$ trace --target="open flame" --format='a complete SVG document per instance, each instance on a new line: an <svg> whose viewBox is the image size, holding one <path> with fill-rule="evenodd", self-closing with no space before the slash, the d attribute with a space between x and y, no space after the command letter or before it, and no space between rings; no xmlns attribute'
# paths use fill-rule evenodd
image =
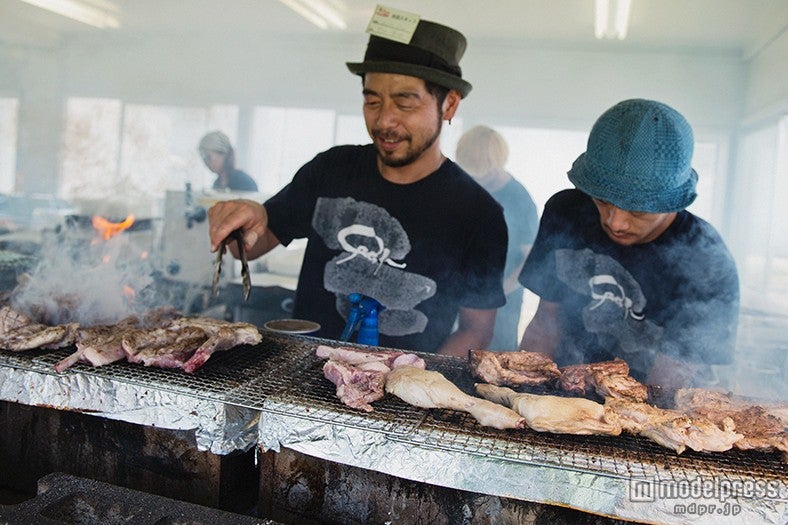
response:
<svg viewBox="0 0 788 525"><path fill-rule="evenodd" d="M135 218L133 214L130 214L126 219L118 223L114 223L100 216L92 216L92 225L101 237L105 241L117 235L121 232L131 227L134 223Z"/></svg>

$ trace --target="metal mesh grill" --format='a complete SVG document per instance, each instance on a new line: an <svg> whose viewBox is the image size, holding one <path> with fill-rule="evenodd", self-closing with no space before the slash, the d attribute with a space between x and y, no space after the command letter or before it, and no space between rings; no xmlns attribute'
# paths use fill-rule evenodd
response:
<svg viewBox="0 0 788 525"><path fill-rule="evenodd" d="M498 430L480 426L469 414L448 410L425 410L414 407L389 394L373 404L374 412L368 413L347 407L337 398L335 387L322 373L323 360L313 354L317 345L338 343L306 336L290 336L264 332L262 343L254 347L242 347L214 354L208 362L194 374L121 362L101 367L77 364L65 374L89 374L109 379L253 409L275 412L328 424L386 433L392 440L422 446L520 462L628 478L646 476L656 480L678 480L710 475L736 479L748 478L788 480L788 468L778 453L730 450L722 453L703 454L688 450L679 455L645 438L623 435L614 437L561 435L524 430ZM53 365L71 352L64 350L53 352L38 351L15 353L0 350L0 366L9 366L54 375ZM428 354L418 354L426 360L428 369L439 371L467 393L472 394L473 382L463 359ZM275 401L264 406L266 399Z"/></svg>

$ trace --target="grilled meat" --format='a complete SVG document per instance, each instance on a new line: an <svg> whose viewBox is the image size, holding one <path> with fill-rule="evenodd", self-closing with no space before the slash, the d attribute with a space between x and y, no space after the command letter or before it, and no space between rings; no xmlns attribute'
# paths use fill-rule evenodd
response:
<svg viewBox="0 0 788 525"><path fill-rule="evenodd" d="M72 345L76 339L79 326L77 323L69 323L51 326L35 322L30 318L8 306L3 306L0 310L0 348L15 351L21 351L37 349L57 349Z"/></svg>
<svg viewBox="0 0 788 525"><path fill-rule="evenodd" d="M324 365L323 370L324 376L333 382L336 386L336 395L345 405L369 412L374 411L370 403L381 399L385 394L384 389L386 371L376 370L367 370L336 360L329 359Z"/></svg>
<svg viewBox="0 0 788 525"><path fill-rule="evenodd" d="M612 397L640 401L646 401L648 397L647 387L637 381L629 375L629 366L625 361L617 357L615 360L564 366L560 368L561 375L558 382L559 387L563 390L586 395L593 392L604 398Z"/></svg>
<svg viewBox="0 0 788 525"><path fill-rule="evenodd" d="M603 405L584 398L571 398L547 395L537 395L525 393L518 393L509 388L485 384L475 384L475 391L486 399L511 408L525 418L528 427L537 431L570 434L620 435L622 428L616 414Z"/></svg>
<svg viewBox="0 0 788 525"><path fill-rule="evenodd" d="M191 357L200 346L208 340L208 336L205 331L198 327L183 327L177 330L170 328L160 328L149 330L132 330L123 335L122 344L128 361L134 363L165 368L183 368L185 362Z"/></svg>
<svg viewBox="0 0 788 525"><path fill-rule="evenodd" d="M704 417L717 424L726 419L732 419L738 432L743 433L743 438L735 443L734 447L745 450L754 449L767 451L776 450L788 455L788 434L785 423L779 416L780 407L775 405L768 408L735 398L731 393L697 388L685 388L677 391L675 397L676 409L681 410L692 416Z"/></svg>
<svg viewBox="0 0 788 525"><path fill-rule="evenodd" d="M262 342L262 336L256 326L248 323L239 322L231 323L204 317L199 318L183 318L174 320L170 325L170 329L178 330L196 328L203 330L208 336L207 340L197 348L192 356L184 363L182 368L189 373L193 373L203 365L214 352L227 350L242 345L254 345Z"/></svg>
<svg viewBox="0 0 788 525"><path fill-rule="evenodd" d="M728 450L744 436L734 431L735 423L729 418L721 422L720 426L703 417L691 417L677 410L666 410L643 403L623 399L607 398L605 405L619 416L623 429L630 433L646 437L680 454L688 447L699 452L722 451Z"/></svg>
<svg viewBox="0 0 788 525"><path fill-rule="evenodd" d="M534 386L542 384L561 376L558 367L547 355L537 352L501 352L471 349L469 353L469 368L474 377L488 383L501 386Z"/></svg>
<svg viewBox="0 0 788 525"><path fill-rule="evenodd" d="M332 347L325 345L319 345L316 349L316 354L318 357L341 361L347 364L354 365L358 365L375 362L382 363L389 369L393 368L398 360L398 364L409 364L423 368L427 368L422 358L414 354L408 354L398 351L377 351L371 352L358 349L351 347Z"/></svg>
<svg viewBox="0 0 788 525"><path fill-rule="evenodd" d="M419 356L398 351L366 351L350 347L333 347L325 345L319 345L315 351L317 357L329 359L323 366L324 376L335 384L337 396L345 405L371 412L374 408L369 404L380 399L384 396L385 375L395 368L401 366L413 366L424 369L427 364Z"/></svg>
<svg viewBox="0 0 788 525"><path fill-rule="evenodd" d="M623 374L609 374L605 372L596 370L591 372L587 377L588 384L593 386L596 393L605 399L610 398L617 398L645 402L648 398L648 391L646 386L640 383L630 376Z"/></svg>
<svg viewBox="0 0 788 525"><path fill-rule="evenodd" d="M609 374L618 374L629 375L629 366L625 361L619 358L613 360L564 366L559 369L561 375L558 383L560 388L569 392L575 392L581 394L585 394L592 389L587 386L587 381L588 375L592 372L603 372Z"/></svg>
<svg viewBox="0 0 788 525"><path fill-rule="evenodd" d="M130 317L115 325L101 325L79 329L76 342L77 351L54 365L56 372L62 372L78 362L86 363L94 366L101 366L125 359L126 355L122 345L124 335L137 326L138 318Z"/></svg>
<svg viewBox="0 0 788 525"><path fill-rule="evenodd" d="M410 366L402 366L393 370L386 375L385 388L386 392L393 394L409 404L423 408L436 408L451 409L470 413L481 425L500 429L513 428L525 428L525 419L511 409L484 399L474 397L466 394L439 372L435 371L429 371Z"/></svg>

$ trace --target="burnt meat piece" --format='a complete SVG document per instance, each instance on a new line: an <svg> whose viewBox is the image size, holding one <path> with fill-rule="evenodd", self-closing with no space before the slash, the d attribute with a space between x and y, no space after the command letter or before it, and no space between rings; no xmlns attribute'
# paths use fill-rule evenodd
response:
<svg viewBox="0 0 788 525"><path fill-rule="evenodd" d="M476 378L493 385L519 387L524 385L533 386L542 384L557 378L561 375L557 366L547 355L537 352L520 351L516 352L501 352L471 349L469 353L469 368L472 375Z"/></svg>
<svg viewBox="0 0 788 525"><path fill-rule="evenodd" d="M15 351L21 351L37 349L57 349L72 345L76 339L79 326L77 323L68 323L60 325L50 326L35 322L30 318L8 306L3 306L0 310L0 348Z"/></svg>

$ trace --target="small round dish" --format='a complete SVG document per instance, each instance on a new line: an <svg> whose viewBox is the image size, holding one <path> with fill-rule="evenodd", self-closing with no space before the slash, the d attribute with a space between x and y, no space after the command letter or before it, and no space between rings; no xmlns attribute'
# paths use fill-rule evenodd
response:
<svg viewBox="0 0 788 525"><path fill-rule="evenodd" d="M313 333L319 330L321 326L317 323L312 321L297 319L281 319L268 321L262 326L267 330L280 333L295 334L308 334Z"/></svg>

